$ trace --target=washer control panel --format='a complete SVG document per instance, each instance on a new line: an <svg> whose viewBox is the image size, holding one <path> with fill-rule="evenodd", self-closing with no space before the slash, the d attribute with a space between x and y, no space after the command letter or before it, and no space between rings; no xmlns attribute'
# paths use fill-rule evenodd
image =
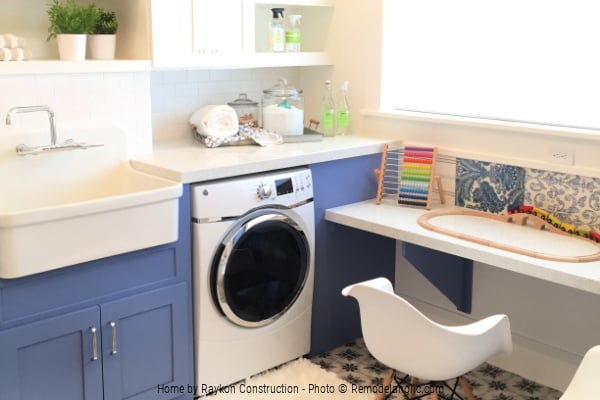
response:
<svg viewBox="0 0 600 400"><path fill-rule="evenodd" d="M287 176L284 172L274 175L269 175L264 177L259 184L256 191L259 199L264 200L268 199L275 200L286 196L289 198L300 197L304 200L312 197L312 178L309 170L290 172Z"/></svg>
<svg viewBox="0 0 600 400"><path fill-rule="evenodd" d="M287 206L297 205L313 198L313 188L311 170L306 168L291 169L206 182L191 185L192 199L192 217L202 219L202 218L229 217L243 214L249 210L265 205L276 204Z"/></svg>

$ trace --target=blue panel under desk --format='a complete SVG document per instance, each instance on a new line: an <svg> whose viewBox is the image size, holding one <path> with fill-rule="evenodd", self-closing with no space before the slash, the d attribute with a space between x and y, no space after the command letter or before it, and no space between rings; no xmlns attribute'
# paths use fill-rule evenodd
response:
<svg viewBox="0 0 600 400"><path fill-rule="evenodd" d="M473 273L473 261L468 259L409 243L403 241L402 246L402 253L405 258L456 306L458 310L467 313L471 312Z"/></svg>
<svg viewBox="0 0 600 400"><path fill-rule="evenodd" d="M355 202L375 198L377 186L373 170L379 167L381 158L380 153L311 165L315 203L316 243L315 283L313 305L311 354L316 355L341 345L361 336L359 312L356 301L341 295L341 289L349 284L379 276L385 276L393 281L395 266L395 240L335 224L325 220L324 215L326 209Z"/></svg>

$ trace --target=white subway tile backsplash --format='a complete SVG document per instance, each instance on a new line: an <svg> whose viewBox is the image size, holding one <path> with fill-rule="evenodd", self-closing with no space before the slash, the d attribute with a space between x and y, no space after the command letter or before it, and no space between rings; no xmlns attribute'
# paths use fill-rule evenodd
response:
<svg viewBox="0 0 600 400"><path fill-rule="evenodd" d="M179 70L175 71L164 71L163 74L163 82L166 83L177 83L186 82L187 80L187 71L183 70Z"/></svg>
<svg viewBox="0 0 600 400"><path fill-rule="evenodd" d="M187 82L185 83L179 83L175 84L175 97L191 97L195 96L199 94L199 83Z"/></svg>
<svg viewBox="0 0 600 400"><path fill-rule="evenodd" d="M198 82L209 81L210 79L210 71L206 70L190 70L188 71L187 72L187 80L190 82Z"/></svg>
<svg viewBox="0 0 600 400"><path fill-rule="evenodd" d="M263 90L272 86L281 78L286 78L290 84L296 85L299 72L299 68L261 68L257 69L207 70L172 71L160 71L151 73L152 105L152 123L154 139L160 139L185 136L190 135L189 118L194 111L208 104L225 104L239 97L239 93L247 93L250 99L260 102Z"/></svg>
<svg viewBox="0 0 600 400"><path fill-rule="evenodd" d="M88 127L107 126L117 126L127 134L131 155L141 154L151 150L152 138L179 137L190 135L189 118L194 111L208 104L225 104L237 98L240 93L247 93L249 98L260 102L263 90L273 86L279 78L285 77L292 84L297 84L299 68L260 68L256 69L213 70L186 70L139 72L78 74L49 74L14 76L0 76L0 87L3 94L0 98L0 120L4 119L9 108L16 106L47 104L55 111L59 140L64 139L66 134ZM0 123L0 132L8 129L46 132L48 128L48 116L41 114L19 115L11 128Z"/></svg>
<svg viewBox="0 0 600 400"><path fill-rule="evenodd" d="M78 130L103 126L115 126L121 128L127 136L130 155L142 154L151 150L152 142L150 92L150 73L146 72L132 73L63 74L8 76L0 76L0 86L3 94L0 98L0 121L4 119L10 107L46 104L54 110L58 139L62 141L75 134ZM48 117L42 113L35 113L24 115L19 115L12 126L8 127L0 123L0 134L5 130L16 132L20 130L39 131L45 141L48 129Z"/></svg>
<svg viewBox="0 0 600 400"><path fill-rule="evenodd" d="M249 69L240 69L238 70L232 70L231 73L231 80L236 81L248 81L253 79L253 70Z"/></svg>
<svg viewBox="0 0 600 400"><path fill-rule="evenodd" d="M231 81L231 70L213 70L209 72L210 80L212 81Z"/></svg>

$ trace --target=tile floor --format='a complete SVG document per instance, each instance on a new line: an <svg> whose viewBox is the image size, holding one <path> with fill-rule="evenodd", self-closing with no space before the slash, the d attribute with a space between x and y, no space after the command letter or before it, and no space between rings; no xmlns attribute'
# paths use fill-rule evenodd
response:
<svg viewBox="0 0 600 400"><path fill-rule="evenodd" d="M558 400L562 393L488 364L484 364L467 375L472 387L476 400ZM388 368L380 363L371 356L367 350L362 339L360 339L310 359L322 367L335 373L342 378L352 383L363 384L382 384L384 376L389 372ZM389 399L402 400L401 395L393 395ZM462 395L462 390L458 393Z"/></svg>

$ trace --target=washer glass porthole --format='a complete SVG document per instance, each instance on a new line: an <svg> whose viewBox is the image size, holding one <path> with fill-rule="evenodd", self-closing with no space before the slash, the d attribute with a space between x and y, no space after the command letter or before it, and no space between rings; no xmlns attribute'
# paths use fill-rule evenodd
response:
<svg viewBox="0 0 600 400"><path fill-rule="evenodd" d="M275 320L285 313L298 297L304 286L308 274L310 255L306 236L299 226L287 215L271 212L248 219L240 228L232 232L224 244L218 263L214 266L213 283L217 289L213 293L219 306L228 319L239 325L249 327L263 326Z"/></svg>

